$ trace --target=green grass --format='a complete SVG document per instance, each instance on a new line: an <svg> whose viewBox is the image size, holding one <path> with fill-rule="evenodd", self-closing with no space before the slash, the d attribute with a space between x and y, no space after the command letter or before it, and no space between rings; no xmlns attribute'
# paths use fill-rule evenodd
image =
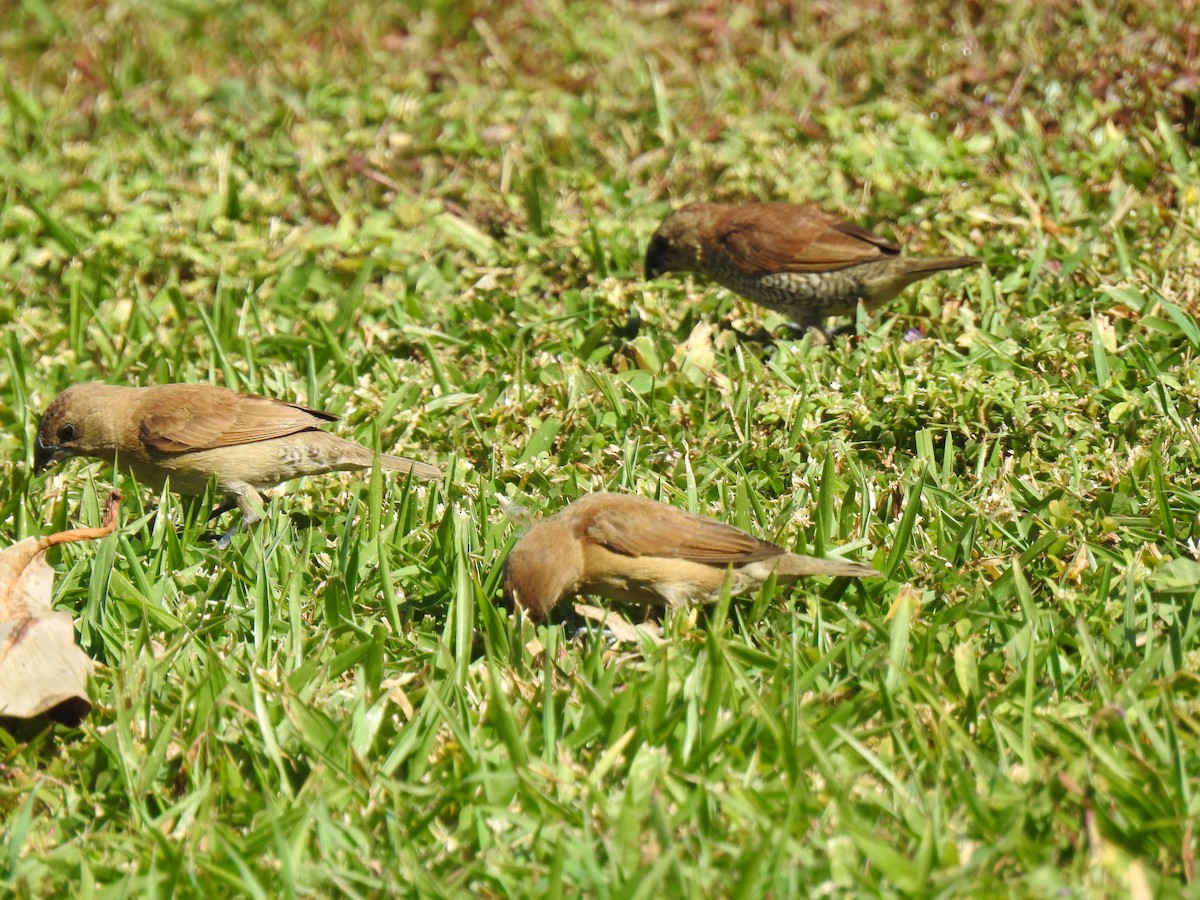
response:
<svg viewBox="0 0 1200 900"><path fill-rule="evenodd" d="M198 895L1169 896L1194 892L1200 781L1200 431L1200 193L1193 23L1172 3L1129 5L1111 16L1091 4L636 4L288 3L22 2L10 4L0 42L0 540L97 521L111 472L80 461L34 479L31 438L46 402L73 381L211 381L313 404L342 415L342 433L407 455L426 452L453 473L442 486L334 476L293 484L270 503L270 518L223 553L204 541L206 504L128 489L119 535L57 554L56 606L76 615L83 648L98 661L94 711L80 729L0 738L0 891L26 896ZM820 581L662 620L664 641L624 642L564 611L549 628L519 622L499 605L499 565L516 535L499 498L545 513L597 488L639 493L717 516L798 551L844 546L891 577L844 588ZM930 278L863 322L863 339L822 348L789 339L782 319L701 283L639 280L644 242L671 205L704 198L810 200L898 238L915 253L977 253L987 269ZM763 326L782 339L771 349L737 337Z"/></svg>

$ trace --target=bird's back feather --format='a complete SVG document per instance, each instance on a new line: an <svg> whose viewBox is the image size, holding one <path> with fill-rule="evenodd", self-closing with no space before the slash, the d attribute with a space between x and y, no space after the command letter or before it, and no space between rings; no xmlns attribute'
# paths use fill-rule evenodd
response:
<svg viewBox="0 0 1200 900"><path fill-rule="evenodd" d="M758 539L730 525L636 496L599 493L578 500L574 503L580 536L623 556L673 558L716 565L739 564L778 556L785 551L771 543Z"/></svg>
<svg viewBox="0 0 1200 900"><path fill-rule="evenodd" d="M314 428L337 419L334 415L292 403L205 385L165 385L142 389L141 404L148 412L138 425L138 437L147 447L160 452L183 452L232 446L274 439Z"/></svg>
<svg viewBox="0 0 1200 900"><path fill-rule="evenodd" d="M755 276L778 272L816 272L836 270L872 260L900 254L900 247L865 229L815 208L784 203L753 203L729 207L721 216L717 234L718 244L731 263L744 275Z"/></svg>

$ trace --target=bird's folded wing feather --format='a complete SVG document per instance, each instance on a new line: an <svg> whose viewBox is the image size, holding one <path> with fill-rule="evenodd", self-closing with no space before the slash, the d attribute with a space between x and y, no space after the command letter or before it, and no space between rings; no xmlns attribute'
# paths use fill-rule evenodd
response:
<svg viewBox="0 0 1200 900"><path fill-rule="evenodd" d="M586 537L616 553L633 557L649 556L675 558L718 565L747 563L780 555L783 551L773 544L758 539L734 527L709 518L697 516L664 506L662 509L631 516L619 510L600 510L585 527Z"/></svg>
<svg viewBox="0 0 1200 900"><path fill-rule="evenodd" d="M139 427L139 437L146 446L162 452L182 452L239 445L273 439L313 428L338 418L330 414L282 401L249 395L231 395L216 402L186 402L169 412L145 417Z"/></svg>
<svg viewBox="0 0 1200 900"><path fill-rule="evenodd" d="M743 273L754 276L777 272L829 271L900 253L899 248L860 226L847 222L816 209L779 204L760 204L737 209L729 215L719 234L719 240L727 255Z"/></svg>

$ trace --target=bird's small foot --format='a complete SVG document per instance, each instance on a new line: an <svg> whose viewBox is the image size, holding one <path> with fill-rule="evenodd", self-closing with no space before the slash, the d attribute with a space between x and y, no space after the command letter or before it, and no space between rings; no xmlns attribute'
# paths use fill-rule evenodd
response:
<svg viewBox="0 0 1200 900"><path fill-rule="evenodd" d="M824 331L827 340L830 342L837 337L845 336L851 339L858 338L858 333L855 323L851 322L834 329L829 329Z"/></svg>
<svg viewBox="0 0 1200 900"><path fill-rule="evenodd" d="M719 326L737 336L738 342L754 343L766 347L773 347L776 342L774 336L760 325L752 331L742 331L732 324L731 319L727 318L720 321Z"/></svg>
<svg viewBox="0 0 1200 900"><path fill-rule="evenodd" d="M203 537L207 540L211 540L218 549L223 550L227 549L231 544L233 538L241 529L244 522L240 519L227 530L221 534L209 533Z"/></svg>
<svg viewBox="0 0 1200 900"><path fill-rule="evenodd" d="M812 346L829 346L834 338L840 331L836 329L828 330L818 323L808 323L796 324L788 323L787 327L794 340L799 340L808 335Z"/></svg>

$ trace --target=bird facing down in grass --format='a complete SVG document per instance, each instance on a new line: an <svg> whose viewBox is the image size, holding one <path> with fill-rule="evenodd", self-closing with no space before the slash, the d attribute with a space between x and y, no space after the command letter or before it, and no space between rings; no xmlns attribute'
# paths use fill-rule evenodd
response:
<svg viewBox="0 0 1200 900"><path fill-rule="evenodd" d="M509 553L504 572L505 600L521 605L535 620L542 620L561 599L572 594L595 594L614 600L649 605L679 605L717 600L728 577L732 595L756 589L773 574L783 583L805 575L873 577L881 574L868 565L845 560L823 559L793 554L729 525L636 496L596 493L577 499L561 512L533 523Z"/></svg>
<svg viewBox="0 0 1200 900"><path fill-rule="evenodd" d="M812 207L783 203L716 204L695 202L675 210L664 219L652 237L645 257L645 275L649 280L669 272L692 272L711 278L740 296L783 313L801 327L828 337L821 324L825 317L853 314L860 300L871 310L890 300L911 283L940 271L977 266L982 260L966 256L915 258L901 257L899 247L863 228Z"/></svg>
<svg viewBox="0 0 1200 900"><path fill-rule="evenodd" d="M40 472L57 461L74 456L89 456L112 462L133 473L141 483L160 490L169 479L170 490L183 494L202 494L213 476L220 492L237 503L248 525L262 517L263 503L259 491L294 478L330 472L371 469L374 453L358 443L318 430L319 426L337 420L336 416L295 404L206 384L172 384L138 388L84 382L62 392L44 412L36 437L35 470ZM440 469L426 463L384 454L379 457L381 469L409 473L424 479L440 479Z"/></svg>

